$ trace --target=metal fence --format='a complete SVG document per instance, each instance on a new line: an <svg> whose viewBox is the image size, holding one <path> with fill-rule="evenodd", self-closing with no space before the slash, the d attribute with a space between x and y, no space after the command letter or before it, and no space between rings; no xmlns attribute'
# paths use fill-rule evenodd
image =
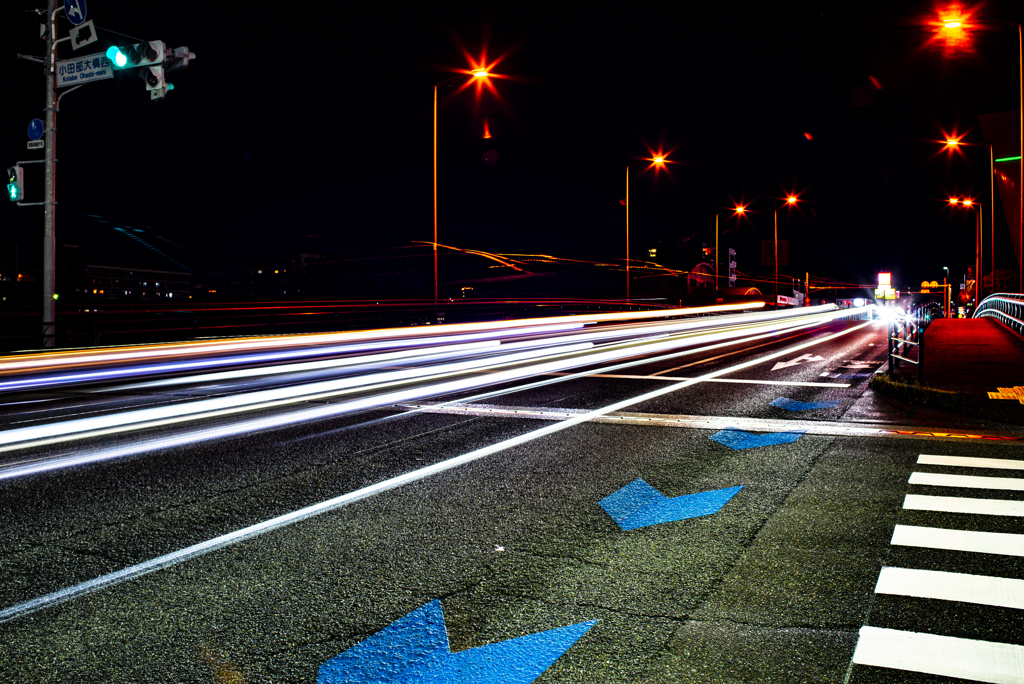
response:
<svg viewBox="0 0 1024 684"><path fill-rule="evenodd" d="M900 365L901 361L916 366L916 377L919 384L923 382L924 333L928 320L922 308L917 308L903 314L896 315L890 320L888 342L888 375L892 377ZM912 354L912 349L916 349L916 353Z"/></svg>
<svg viewBox="0 0 1024 684"><path fill-rule="evenodd" d="M992 317L1009 326L1019 333L1024 334L1024 294L1008 293L998 293L986 297L977 308L973 316L974 318L987 317Z"/></svg>

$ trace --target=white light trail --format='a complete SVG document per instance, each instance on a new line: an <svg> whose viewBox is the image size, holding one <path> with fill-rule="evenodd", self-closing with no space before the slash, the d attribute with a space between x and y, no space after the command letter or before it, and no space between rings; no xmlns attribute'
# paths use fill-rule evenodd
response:
<svg viewBox="0 0 1024 684"><path fill-rule="evenodd" d="M712 334L690 335L654 342L625 342L581 355L582 350L569 350L567 358L498 372L496 360L508 363L522 361L522 357L515 355L479 360L477 368L467 368L469 361L448 365L475 372L471 377L435 384L307 409L154 439L135 441L131 446L103 448L82 453L21 461L0 468L0 480L53 470L258 430L267 429L410 401L436 395L508 382L583 366L596 365L680 347L695 341L732 340L701 348L705 350L736 343L736 337L763 333L746 339L759 339L778 334L780 327L765 323L754 326L745 325ZM127 430L138 430L337 396L355 391L382 390L417 379L415 373L421 372L420 380L433 372L441 377L447 372L435 367L370 376L361 385L359 377L335 381L339 386L329 389L330 383L319 383L147 409L119 416L104 416L16 429L21 431L0 448L0 452L50 445L66 441L118 434ZM642 359L580 373L575 376L548 379L511 389L463 399L469 401L545 385L591 374L696 353L701 349L691 349L663 356ZM791 322L788 330L804 328L848 316L845 312L831 311ZM275 392L294 393L291 397L272 396ZM46 428L59 425L59 432L47 433ZM314 385L320 393L302 394ZM245 403L245 397L258 399L263 403ZM163 410L173 408L176 415L165 414ZM198 404L202 413L188 410Z"/></svg>
<svg viewBox="0 0 1024 684"><path fill-rule="evenodd" d="M516 446L528 443L612 412L668 394L703 381L750 367L851 333L871 324L867 322L838 333L804 343L692 379L680 382L573 417L489 446L364 487L354 491L188 547L10 607L0 611L0 622L5 622L25 615L186 561L339 508L366 498L433 476Z"/></svg>
<svg viewBox="0 0 1024 684"><path fill-rule="evenodd" d="M390 338L406 343L411 339L464 332L501 331L512 331L516 328L567 323L618 321L663 318L759 308L764 306L763 301L736 304L662 310L562 316L540 318L369 330L332 333L315 333L302 335L210 340L137 347L63 351L32 355L28 358L21 356L0 357L0 372L33 368L49 369L69 363L109 362L114 361L120 362L148 358L263 349L269 347L285 347L349 342Z"/></svg>

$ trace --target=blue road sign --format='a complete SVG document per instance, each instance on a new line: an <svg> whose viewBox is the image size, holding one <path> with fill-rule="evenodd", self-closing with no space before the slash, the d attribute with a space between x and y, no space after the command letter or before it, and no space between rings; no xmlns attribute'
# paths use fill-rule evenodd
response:
<svg viewBox="0 0 1024 684"><path fill-rule="evenodd" d="M737 428L728 428L711 435L711 439L735 450L740 450L757 447L778 445L795 442L801 437L805 430L790 431L771 433L754 434L742 431Z"/></svg>
<svg viewBox="0 0 1024 684"><path fill-rule="evenodd" d="M76 26L83 23L86 19L87 11L86 0L64 0L64 7L67 18Z"/></svg>
<svg viewBox="0 0 1024 684"><path fill-rule="evenodd" d="M42 136L44 132L44 124L39 118L31 120L28 126L28 135L31 140L39 140Z"/></svg>
<svg viewBox="0 0 1024 684"><path fill-rule="evenodd" d="M443 682L466 684L530 684L546 670L598 621L593 620L524 636L506 641L451 653L446 626L440 601L435 599L321 665L317 684L439 684Z"/></svg>
<svg viewBox="0 0 1024 684"><path fill-rule="evenodd" d="M833 408L839 406L841 402L837 401L801 402L789 399L790 398L781 397L771 402L771 405L793 412L813 410L825 408Z"/></svg>
<svg viewBox="0 0 1024 684"><path fill-rule="evenodd" d="M742 487L740 486L669 498L651 486L640 478L603 499L599 503L609 516L624 530L630 530L648 526L710 515L718 512Z"/></svg>

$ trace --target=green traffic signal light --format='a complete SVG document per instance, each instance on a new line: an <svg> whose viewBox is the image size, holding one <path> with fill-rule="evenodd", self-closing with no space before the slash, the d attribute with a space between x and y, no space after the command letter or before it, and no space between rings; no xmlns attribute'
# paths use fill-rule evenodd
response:
<svg viewBox="0 0 1024 684"><path fill-rule="evenodd" d="M128 57L121 49L115 46L111 46L106 52L107 57L116 68L124 68L128 62Z"/></svg>
<svg viewBox="0 0 1024 684"><path fill-rule="evenodd" d="M23 184L23 171L19 166L8 167L8 177L9 181L7 187L9 198L11 202L19 202L24 199Z"/></svg>

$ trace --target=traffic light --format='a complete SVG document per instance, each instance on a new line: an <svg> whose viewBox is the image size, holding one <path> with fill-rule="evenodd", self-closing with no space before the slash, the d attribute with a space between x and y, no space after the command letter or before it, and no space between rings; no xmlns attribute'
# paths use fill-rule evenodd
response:
<svg viewBox="0 0 1024 684"><path fill-rule="evenodd" d="M112 46L107 50L106 55L114 69L124 69L147 66L162 63L165 58L165 49L163 41L148 41L124 46Z"/></svg>
<svg viewBox="0 0 1024 684"><path fill-rule="evenodd" d="M143 70L143 78L146 83L147 90L153 91L162 89L165 85L164 72L164 67L148 67Z"/></svg>
<svg viewBox="0 0 1024 684"><path fill-rule="evenodd" d="M15 202L19 202L24 198L23 179L23 169L18 165L7 168L8 178L7 188L10 201Z"/></svg>

